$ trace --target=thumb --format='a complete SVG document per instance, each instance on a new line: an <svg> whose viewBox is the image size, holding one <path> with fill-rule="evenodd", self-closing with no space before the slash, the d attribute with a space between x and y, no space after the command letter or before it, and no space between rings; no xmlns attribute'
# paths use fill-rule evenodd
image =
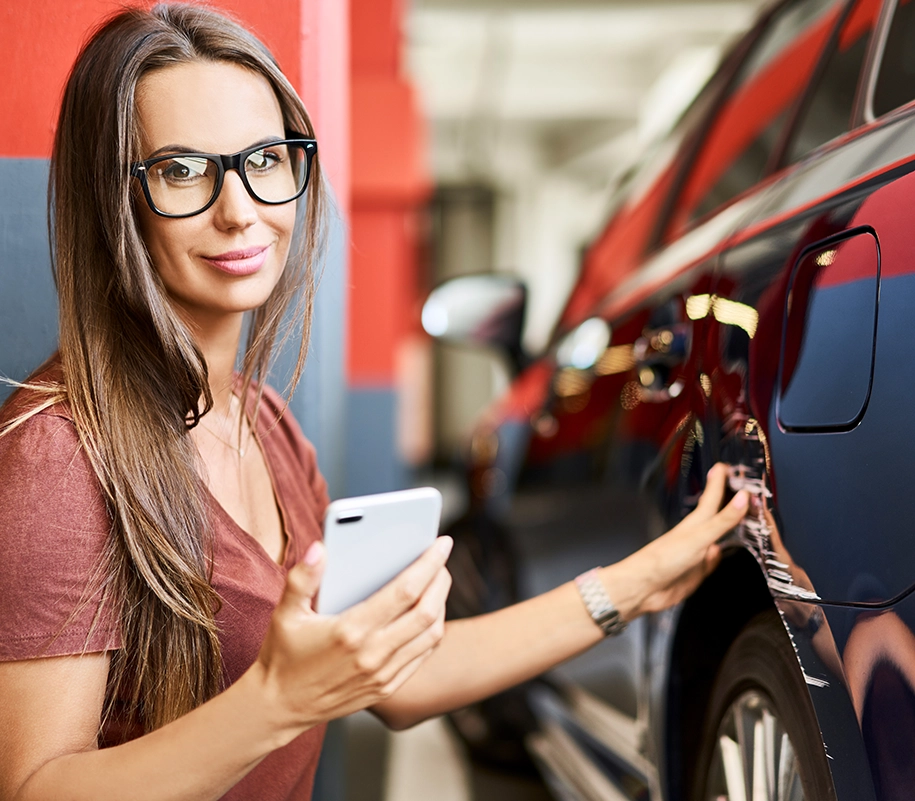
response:
<svg viewBox="0 0 915 801"><path fill-rule="evenodd" d="M720 508L723 500L728 478L728 470L726 465L722 463L717 463L708 472L706 485L701 495L694 511L697 517L707 519L713 518Z"/></svg>
<svg viewBox="0 0 915 801"><path fill-rule="evenodd" d="M314 598L319 590L325 567L326 550L320 541L315 541L307 550L302 560L290 570L287 575L284 593L278 606L287 607L290 611L311 612Z"/></svg>
<svg viewBox="0 0 915 801"><path fill-rule="evenodd" d="M711 526L717 533L718 538L722 536L739 524L746 514L749 506L749 493L745 490L740 490L730 501L730 502L715 515L710 522Z"/></svg>

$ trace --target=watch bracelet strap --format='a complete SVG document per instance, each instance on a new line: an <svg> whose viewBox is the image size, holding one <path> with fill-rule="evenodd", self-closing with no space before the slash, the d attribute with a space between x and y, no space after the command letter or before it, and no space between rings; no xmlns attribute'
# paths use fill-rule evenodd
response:
<svg viewBox="0 0 915 801"><path fill-rule="evenodd" d="M628 626L611 600L600 577L598 568L593 568L575 578L575 584L586 608L593 621L603 632L606 637L619 634Z"/></svg>

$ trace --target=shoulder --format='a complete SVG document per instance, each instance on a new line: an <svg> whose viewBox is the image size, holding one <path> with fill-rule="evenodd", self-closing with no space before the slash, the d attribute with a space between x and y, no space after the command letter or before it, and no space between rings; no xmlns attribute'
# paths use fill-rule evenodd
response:
<svg viewBox="0 0 915 801"><path fill-rule="evenodd" d="M55 355L22 383L14 383L15 389L8 399L0 406L0 442L4 433L22 427L24 423L29 423L28 428L33 429L54 420L69 422L72 428L72 415L67 401L63 370L59 357Z"/></svg>
<svg viewBox="0 0 915 801"><path fill-rule="evenodd" d="M0 524L0 531L6 547L17 538L39 539L51 528L103 532L109 529L107 507L101 486L80 440L66 396L64 373L59 355L55 354L20 386L0 409L0 506L4 511Z"/></svg>
<svg viewBox="0 0 915 801"><path fill-rule="evenodd" d="M76 461L81 461L82 449L76 429L68 409L62 404L56 404L50 408L37 411L11 409L12 414L4 413L0 419L0 476L12 478L21 471L41 467L59 474L60 468L68 467Z"/></svg>
<svg viewBox="0 0 915 801"><path fill-rule="evenodd" d="M66 406L56 405L24 417L6 419L7 427L0 437L0 570L0 607L6 611L0 618L0 661L53 655L116 647L115 624L109 617L97 626L93 621L98 604L83 604L84 595L103 564L112 526L104 493L87 457Z"/></svg>
<svg viewBox="0 0 915 801"><path fill-rule="evenodd" d="M7 521L18 512L25 515L46 514L52 517L61 510L60 502L65 501L70 512L78 509L84 516L91 511L92 517L107 516L101 487L81 443L68 409L60 403L50 408L19 419L4 420L6 426L0 434L0 506L4 507Z"/></svg>
<svg viewBox="0 0 915 801"><path fill-rule="evenodd" d="M258 431L265 442L270 439L283 441L295 450L303 466L310 471L317 469L317 456L313 444L306 438L286 401L278 391L266 384L258 411L257 422Z"/></svg>
<svg viewBox="0 0 915 801"><path fill-rule="evenodd" d="M107 517L101 487L83 447L65 396L62 372L58 361L52 360L33 375L0 409L0 505L6 512L0 528L9 533L11 517L36 515L41 508L48 519L77 509L83 513L83 520L90 509L96 521Z"/></svg>

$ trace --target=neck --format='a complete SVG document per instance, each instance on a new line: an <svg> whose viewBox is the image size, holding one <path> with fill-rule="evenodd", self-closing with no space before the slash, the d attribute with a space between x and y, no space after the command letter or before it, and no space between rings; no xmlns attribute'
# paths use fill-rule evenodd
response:
<svg viewBox="0 0 915 801"><path fill-rule="evenodd" d="M240 313L201 319L200 315L196 315L191 319L185 318L194 334L195 339L207 365L209 386L213 399L213 412L224 417L230 416L233 412L232 398L233 394L235 365L239 347L243 320L243 314Z"/></svg>

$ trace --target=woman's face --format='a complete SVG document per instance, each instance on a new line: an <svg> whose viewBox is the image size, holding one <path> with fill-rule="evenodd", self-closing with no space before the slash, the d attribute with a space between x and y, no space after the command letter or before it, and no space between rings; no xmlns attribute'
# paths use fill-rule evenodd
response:
<svg viewBox="0 0 915 801"><path fill-rule="evenodd" d="M237 172L228 170L217 201L201 214L184 218L167 218L154 214L139 191L136 197L140 229L155 267L178 310L202 326L226 315L235 315L264 304L284 270L295 220L295 202L278 205L260 204L248 194ZM285 138L284 124L279 104L270 84L260 75L232 63L199 61L162 68L144 77L137 88L137 109L143 160L173 152L195 152L232 154L271 138Z"/></svg>

